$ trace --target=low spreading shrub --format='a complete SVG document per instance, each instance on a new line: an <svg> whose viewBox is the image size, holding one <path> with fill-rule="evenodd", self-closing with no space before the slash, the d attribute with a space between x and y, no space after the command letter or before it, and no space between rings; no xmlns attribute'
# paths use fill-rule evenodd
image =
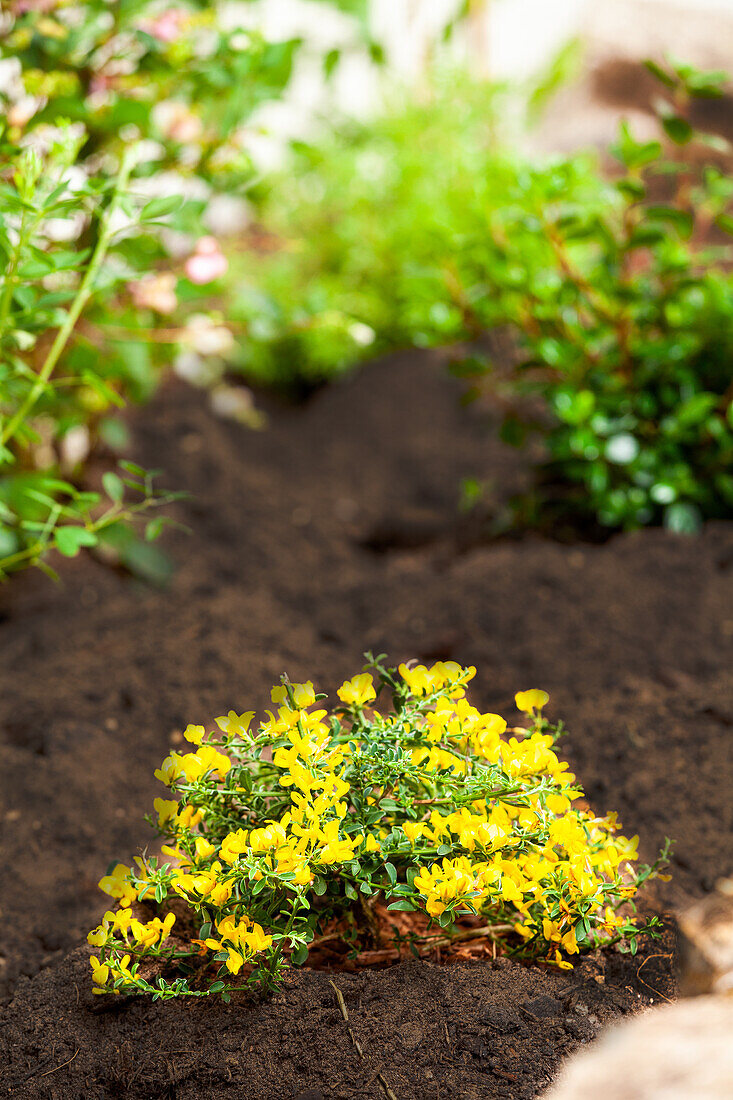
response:
<svg viewBox="0 0 733 1100"><path fill-rule="evenodd" d="M585 801L578 781L552 747L562 731L542 715L548 694L537 690L518 692L515 701L530 725L510 728L498 714L482 714L467 701L465 687L476 671L451 662L389 669L379 657L338 689L339 702L329 713L312 684L283 683L271 691L276 710L256 724L253 711L219 717L214 733L190 724L183 735L196 748L171 754L156 773L174 797L155 800L157 826L164 840L161 856L138 856L135 867L114 864L99 886L119 904L87 938L99 951L91 960L96 993L152 994L154 998L231 993L254 985L272 987L288 964L303 965L327 929L334 929L356 949L373 934L375 905L429 919L427 930L407 936L413 949L461 938L460 920L473 918L470 936L486 935L505 953L570 969L577 953L615 944L634 953L640 934L657 932L658 919L636 923L633 897L660 866L636 866L636 840L619 835L616 815L596 816Z"/></svg>

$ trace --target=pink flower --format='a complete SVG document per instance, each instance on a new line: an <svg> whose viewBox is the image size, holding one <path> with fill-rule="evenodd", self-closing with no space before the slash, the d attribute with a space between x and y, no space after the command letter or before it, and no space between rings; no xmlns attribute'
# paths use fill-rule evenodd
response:
<svg viewBox="0 0 733 1100"><path fill-rule="evenodd" d="M50 13L56 5L56 0L17 0L15 7L15 14L20 15L35 11L43 13Z"/></svg>
<svg viewBox="0 0 733 1100"><path fill-rule="evenodd" d="M222 276L228 270L228 261L221 251L215 238L209 236L201 238L197 243L194 252L187 260L184 266L186 275L190 281L198 285L207 284Z"/></svg>
<svg viewBox="0 0 733 1100"><path fill-rule="evenodd" d="M140 28L151 36L162 42L167 43L173 42L179 37L186 19L186 12L180 9L170 8L153 19L146 19L140 23Z"/></svg>
<svg viewBox="0 0 733 1100"><path fill-rule="evenodd" d="M147 308L163 315L171 314L176 308L177 302L175 290L177 281L174 274L166 272L158 274L148 274L137 282L129 284L129 289L136 308Z"/></svg>

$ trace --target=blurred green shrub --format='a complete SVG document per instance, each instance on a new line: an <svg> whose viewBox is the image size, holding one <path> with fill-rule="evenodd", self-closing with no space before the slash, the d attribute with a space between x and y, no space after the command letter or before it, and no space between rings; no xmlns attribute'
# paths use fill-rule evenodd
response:
<svg viewBox="0 0 733 1100"><path fill-rule="evenodd" d="M703 519L733 513L733 287L725 232L733 230L729 150L721 139L695 132L687 119L691 98L720 96L723 74L704 74L682 64L664 69L651 64L663 93L657 103L662 139L638 142L625 124L613 151L617 167L611 171L590 153L530 164L503 151L495 132L504 109L500 91L443 80L422 103L397 107L375 123L338 132L317 149L301 148L289 173L259 192L265 247L238 258L241 289L232 307L247 331L241 345L241 366L248 374L270 381L311 385L351 366L355 360L401 345L443 345L475 340L494 326L509 326L517 352L515 363L493 363L478 354L464 355L456 369L475 383L471 392L490 391L502 411L504 440L521 446L534 429L548 450L533 492L516 502L510 524L609 530L661 522L678 531L693 531Z"/></svg>
<svg viewBox="0 0 733 1100"><path fill-rule="evenodd" d="M488 214L503 202L520 169L511 155L500 153L496 133L503 103L501 90L448 73L436 74L421 96L406 101L393 92L394 104L373 121L341 124L315 145L297 145L286 171L261 182L251 193L263 233L233 259L232 316L245 328L238 359L247 376L289 388L308 388L354 366L355 362L399 345L437 345L464 338L468 328L481 326L473 307L493 318L493 305L476 301L485 296L484 243ZM455 296L460 270L477 272L477 284L468 303Z"/></svg>
<svg viewBox="0 0 733 1100"><path fill-rule="evenodd" d="M215 236L236 236L248 222L249 208L243 201L257 174L251 155L254 111L285 93L299 49L308 45L310 62L319 56L325 80L334 74L345 50L357 50L381 64L384 51L372 39L364 0L322 0L346 13L353 23L352 44L327 51L292 34L276 42L233 24L224 5L195 0L169 6L155 0L9 0L0 15L0 95L3 166L0 170L0 244L6 264L0 312L0 575L28 564L45 565L47 550L93 545L103 538L136 571L151 556L123 527L134 513L113 498L113 524L99 494L82 491L84 464L98 441L116 453L125 445L125 426L114 414L128 400L148 400L165 368L174 363L185 378L213 387L212 401L223 414L257 425L259 417L246 390L225 385L222 378L235 349L229 307L228 261ZM238 309L254 329L267 324L255 310ZM143 505L152 504L150 482L143 476ZM146 528L151 539L161 530L157 520Z"/></svg>
<svg viewBox="0 0 733 1100"><path fill-rule="evenodd" d="M122 530L139 508L160 501L147 475L128 466L124 478L136 504L125 502L122 480L109 471L103 495L83 489L82 469L98 438L116 453L125 445L125 426L112 415L127 401L150 398L163 368L182 354L201 372L208 362L220 373L234 338L213 309L209 295L220 290L227 263L204 218L218 195L235 204L254 176L244 128L255 107L280 95L289 81L297 40L269 43L255 32L221 29L215 7L201 2L165 8L148 0L88 0L77 4L16 0L5 6L1 18L0 90L3 167L0 171L0 246L5 264L0 306L0 576L31 563L44 566L50 548L67 554L103 541L140 573L160 575L160 562ZM158 519L145 528L149 539L162 527Z"/></svg>
<svg viewBox="0 0 733 1100"><path fill-rule="evenodd" d="M677 531L694 532L703 519L733 515L733 283L726 234L732 232L730 150L723 141L694 131L687 118L692 97L719 97L725 75L699 72L686 65L650 66L665 93L655 104L664 140L637 141L624 123L612 152L618 166L593 202L575 198L577 163L567 162L524 173L514 201L494 212L487 227L495 250L490 276L502 303L502 320L512 323L520 337L520 359L513 372L513 397L540 398L543 414L534 420L517 401L504 419L503 434L508 441L521 444L528 429L540 428L549 455L532 497L519 502L518 520L531 524L566 521L627 529L660 522Z"/></svg>

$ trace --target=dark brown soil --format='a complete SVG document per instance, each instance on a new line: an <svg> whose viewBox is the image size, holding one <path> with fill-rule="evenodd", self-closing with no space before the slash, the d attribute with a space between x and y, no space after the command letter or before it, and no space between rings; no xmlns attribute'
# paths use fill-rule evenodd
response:
<svg viewBox="0 0 733 1100"><path fill-rule="evenodd" d="M497 444L479 412L459 408L457 387L434 357L415 353L385 361L320 394L302 409L272 408L270 430L257 434L212 417L201 394L174 384L133 420L136 459L168 471L169 482L194 494L176 510L193 531L167 539L179 567L170 589L156 592L87 558L63 565L63 588L32 575L16 579L0 593L1 938L6 989L18 985L0 1031L0 1095L37 1097L289 1098L314 1089L325 1098L385 1096L379 1069L398 1098L534 1097L562 1057L608 1020L672 990L670 947L652 946L649 964L614 955L565 975L525 969L502 961L437 967L426 962L355 974L302 972L273 1000L254 1006L122 1004L92 1011L85 947L66 957L105 908L95 884L111 859L127 859L152 838L142 819L157 791L151 773L187 721L205 722L228 708L263 707L281 672L315 679L326 691L359 668L367 647L399 659L448 657L477 665L475 701L510 715L514 691L536 685L552 693L552 712L570 726L564 748L599 810L616 809L649 858L668 834L677 840L673 882L656 888L651 902L665 910L710 890L717 876L731 871L733 682L733 524L711 524L697 540L654 530L615 538L603 546L565 546L534 538L477 546L457 519L458 479L466 474L493 481L500 498L523 477L519 457ZM329 976L342 988L364 1056L361 1062L337 1008Z"/></svg>
<svg viewBox="0 0 733 1100"><path fill-rule="evenodd" d="M588 959L571 974L527 969L506 961L446 966L412 962L378 971L330 974L312 971L293 975L282 991L261 1002L153 1005L140 999L105 1007L89 991L87 951L82 948L20 987L15 1010L7 1015L3 1037L5 1074L0 1095L55 1100L215 1100L339 1100L387 1097L385 1084L399 1100L529 1100L550 1081L560 1059L596 1035L605 1022L672 995L667 947L656 948L667 956L633 960L612 954L598 963ZM348 1023L339 1010L334 985L343 994Z"/></svg>

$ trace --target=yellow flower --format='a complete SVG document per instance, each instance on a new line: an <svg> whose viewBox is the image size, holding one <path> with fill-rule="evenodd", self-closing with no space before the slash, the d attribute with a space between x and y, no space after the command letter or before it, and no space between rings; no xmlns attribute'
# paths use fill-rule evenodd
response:
<svg viewBox="0 0 733 1100"><path fill-rule="evenodd" d="M180 828L187 829L193 829L198 822L202 819L203 815L201 810L189 805L184 808L178 815L176 823Z"/></svg>
<svg viewBox="0 0 733 1100"><path fill-rule="evenodd" d="M518 709L523 712L530 714L536 710L542 710L549 700L549 696L547 692L537 689L517 692L515 696L515 702Z"/></svg>
<svg viewBox="0 0 733 1100"><path fill-rule="evenodd" d="M173 912L167 914L161 925L160 934L161 942L166 939L169 935L176 918Z"/></svg>
<svg viewBox="0 0 733 1100"><path fill-rule="evenodd" d="M153 805L158 815L158 824L161 829L176 816L180 805L175 801L155 798Z"/></svg>
<svg viewBox="0 0 733 1100"><path fill-rule="evenodd" d="M562 846L569 856L585 853L587 845L587 838L584 830L577 815L572 813L568 813L552 820L549 827L549 835L551 843Z"/></svg>
<svg viewBox="0 0 733 1100"><path fill-rule="evenodd" d="M427 827L424 823L420 823L405 821L402 826L404 832L411 844L414 844L414 841L422 836Z"/></svg>
<svg viewBox="0 0 733 1100"><path fill-rule="evenodd" d="M286 835L284 827L277 822L272 821L267 827L251 831L249 841L249 845L253 853L264 853L277 848L286 841Z"/></svg>
<svg viewBox="0 0 733 1100"><path fill-rule="evenodd" d="M238 716L235 711L230 710L227 716L221 716L215 719L217 725L222 732L229 735L233 735L246 733L255 714L254 711L245 712Z"/></svg>
<svg viewBox="0 0 733 1100"><path fill-rule="evenodd" d="M404 663L400 665L398 670L403 679L407 684L412 694L417 696L431 694L435 689L439 680L423 665L418 665L412 668L410 668Z"/></svg>
<svg viewBox="0 0 733 1100"><path fill-rule="evenodd" d="M135 942L144 946L151 946L157 942L159 935L159 930L152 921L148 924L144 924L136 919L132 919L130 926L130 931Z"/></svg>
<svg viewBox="0 0 733 1100"><path fill-rule="evenodd" d="M325 846L314 856L319 862L330 865L351 860L358 841L349 837L339 838L338 834L340 822L337 820L333 820L324 826L321 832L321 837Z"/></svg>
<svg viewBox="0 0 733 1100"><path fill-rule="evenodd" d="M216 852L216 846L203 837L199 836L195 842L195 849L198 859L202 860L208 858Z"/></svg>
<svg viewBox="0 0 733 1100"><path fill-rule="evenodd" d="M181 851L180 848L163 844L161 848L162 853L174 859L178 860L181 865L188 865L190 862L184 852Z"/></svg>
<svg viewBox="0 0 733 1100"><path fill-rule="evenodd" d="M210 746L204 745L199 750L197 755L205 764L207 769L211 769L218 773L220 778L224 779L231 766L231 762L228 757Z"/></svg>
<svg viewBox="0 0 733 1100"><path fill-rule="evenodd" d="M131 868L119 862L115 867L110 875L104 876L99 882L99 888L110 896L119 899L122 905L128 905L137 897L137 892L131 881Z"/></svg>
<svg viewBox="0 0 733 1100"><path fill-rule="evenodd" d="M113 977L123 977L129 982L134 982L135 980L129 966L131 956L127 954L119 960L112 959L109 966L110 972Z"/></svg>
<svg viewBox="0 0 733 1100"><path fill-rule="evenodd" d="M209 898L214 905L219 907L225 904L230 898L233 891L233 884L229 882L223 882L216 885L212 888L209 894Z"/></svg>
<svg viewBox="0 0 733 1100"><path fill-rule="evenodd" d="M338 696L345 704L358 707L362 707L368 702L376 698L376 691L373 685L373 678L371 674L363 673L345 682L337 691Z"/></svg>
<svg viewBox="0 0 733 1100"><path fill-rule="evenodd" d="M189 724L186 728L183 735L185 739L194 744L201 745L205 732L205 726L199 725Z"/></svg>
<svg viewBox="0 0 733 1100"><path fill-rule="evenodd" d="M569 970L574 969L573 964L568 961L563 959L559 950L560 949L556 949L555 954L555 960L556 964L559 968Z"/></svg>
<svg viewBox="0 0 733 1100"><path fill-rule="evenodd" d="M243 938L251 953L257 953L267 949L272 943L272 937L266 934L260 925L255 923L250 930L244 933Z"/></svg>
<svg viewBox="0 0 733 1100"><path fill-rule="evenodd" d="M530 959L544 949L546 961L571 970L569 958L592 945L575 936L582 913L607 941L626 923L614 911L639 888L628 862L636 859L638 838L620 837L614 814L600 819L588 808L568 766L555 752L552 735L543 731L540 715L549 695L538 689L516 693L517 706L531 716L528 729L508 729L501 715L483 714L468 702L464 688L476 670L446 661L432 665L399 666L411 698L398 713L382 715L372 710L381 678L364 672L341 684L337 712L318 710L313 682L280 685L271 691L277 712L248 735L254 712L230 713L215 720L223 735L206 734L203 726L187 726L185 735L194 751L172 752L156 774L173 789L168 798L153 801L168 861L161 876L143 856L130 868L118 863L99 885L119 903L87 937L106 961L92 961L95 992L112 992L111 984L140 993L145 984L137 970L171 934L174 915L142 921L134 901L160 893L159 882L183 899L209 936L191 941L190 954L216 950L231 975L257 963L283 933L300 896L308 896L316 876L327 876L366 852L382 860L382 846L403 832L402 850L439 850L447 854L408 879L424 913L447 922L466 910L504 925L508 940ZM406 785L369 770L367 762L384 745L386 761L399 759ZM186 803L188 784L195 784L197 808L174 801L180 793ZM377 814L376 806L387 796L398 800L394 809ZM254 918L273 912L271 935ZM495 790L499 773L508 779L505 795ZM366 823L357 811L362 798L370 808ZM177 936L174 959L185 953ZM359 798L351 798L351 783L359 790Z"/></svg>
<svg viewBox="0 0 733 1100"><path fill-rule="evenodd" d="M133 919L132 913L130 908L124 908L119 910L114 914L107 914L104 916L111 916L115 929L125 934L127 931Z"/></svg>
<svg viewBox="0 0 733 1100"><path fill-rule="evenodd" d="M572 928L562 936L561 943L566 952L570 954L578 953L579 950L576 938L575 929Z"/></svg>
<svg viewBox="0 0 733 1100"><path fill-rule="evenodd" d="M559 814L565 813L570 807L570 801L567 796L556 793L552 793L547 796L546 802L547 807L552 813Z"/></svg>
<svg viewBox="0 0 733 1100"><path fill-rule="evenodd" d="M312 682L309 681L303 684L294 683L287 685L279 685L272 688L271 693L271 698L274 703L281 704L288 706L290 701L290 697L288 693L287 686L291 690L293 699L296 707L300 709L304 709L315 703L315 690Z"/></svg>
<svg viewBox="0 0 733 1100"><path fill-rule="evenodd" d="M110 968L107 964L102 964L96 956L90 956L90 963L93 972L92 977L94 983L100 986L104 986L109 978Z"/></svg>
<svg viewBox="0 0 733 1100"><path fill-rule="evenodd" d="M248 845L248 832L243 829L239 829L235 832L230 832L224 839L221 844L220 851L221 858L230 864L236 861L242 853L246 852Z"/></svg>
<svg viewBox="0 0 733 1100"><path fill-rule="evenodd" d="M233 948L229 948L226 963L227 969L233 974L237 974L241 968L244 962L244 957L240 952Z"/></svg>
<svg viewBox="0 0 733 1100"><path fill-rule="evenodd" d="M155 770L154 775L160 782L167 786L172 786L177 778L181 775L183 770L180 761L180 756L174 753L168 756L163 762L160 769Z"/></svg>
<svg viewBox="0 0 733 1100"><path fill-rule="evenodd" d="M90 945L98 947L106 944L109 938L108 928L101 924L99 927L91 932L87 936L87 941Z"/></svg>

